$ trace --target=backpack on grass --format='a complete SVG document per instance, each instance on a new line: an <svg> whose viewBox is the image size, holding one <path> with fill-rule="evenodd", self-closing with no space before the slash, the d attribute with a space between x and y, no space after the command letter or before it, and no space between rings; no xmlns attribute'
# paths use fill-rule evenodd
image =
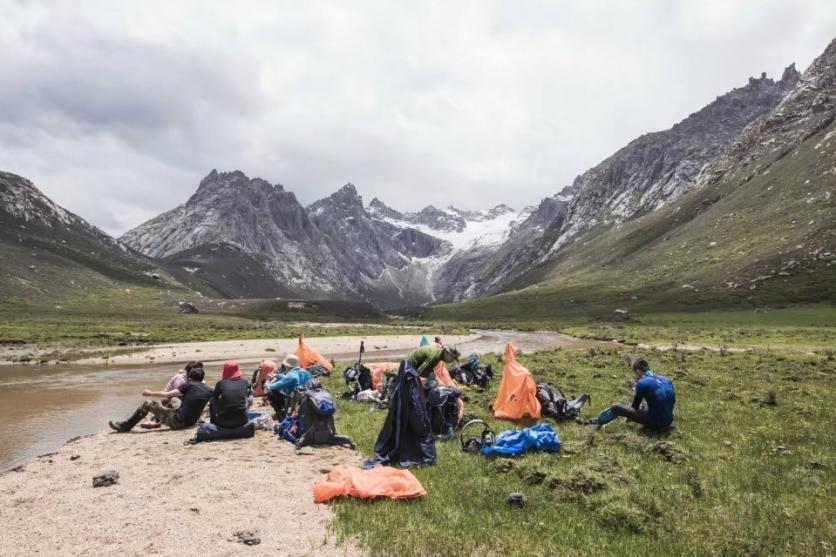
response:
<svg viewBox="0 0 836 557"><path fill-rule="evenodd" d="M437 385L426 390L426 398L431 427L433 434L447 437L451 436L458 424L458 408L457 401L461 394L459 390L453 387L442 385Z"/></svg>
<svg viewBox="0 0 836 557"><path fill-rule="evenodd" d="M585 393L573 400L568 400L559 386L545 382L541 382L536 384L536 396L541 405L543 415L559 421L573 418L579 414L581 408L586 402L590 400L590 396Z"/></svg>

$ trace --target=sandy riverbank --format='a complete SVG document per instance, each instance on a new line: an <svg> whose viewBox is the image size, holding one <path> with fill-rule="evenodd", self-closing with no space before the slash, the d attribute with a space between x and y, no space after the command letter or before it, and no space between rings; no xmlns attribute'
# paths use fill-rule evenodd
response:
<svg viewBox="0 0 836 557"><path fill-rule="evenodd" d="M78 349L79 354L90 353L89 357L75 358L72 365L130 365L178 363L199 359L210 365L232 359L249 364L266 358L279 360L286 353L294 351L298 342L296 338L280 339L260 339L174 343L138 347L129 353L103 356L97 353L100 349ZM520 349L527 352L547 350L613 346L611 342L581 339L557 332L547 331L535 331L529 332L511 331L474 330L468 335L444 335L443 340L446 345L458 347L463 354L492 352L500 354L506 342L511 342ZM306 342L326 357L341 361L353 361L357 358L360 342L365 341L365 360L400 359L417 346L420 335L369 335L361 336L328 336L307 338ZM0 364L21 364L13 359L20 349L12 348L0 349Z"/></svg>
<svg viewBox="0 0 836 557"><path fill-rule="evenodd" d="M129 353L100 356L101 348L77 349L78 354L90 353L95 355L74 359L73 364L92 365L108 364L129 365L139 365L149 363L175 363L200 360L210 364L232 359L245 363L257 362L265 358L276 359L295 350L298 343L296 338L280 339L260 339L172 343L137 347ZM401 357L419 343L420 335L365 335L361 336L339 336L311 337L307 339L308 344L325 356L339 360L356 359L361 340L365 342L366 353L363 357L370 359L396 356ZM19 347L0 349L0 365L20 365L14 358L22 351ZM455 345L471 342L480 338L480 334L446 336L444 340L446 344ZM50 350L28 347L27 351L37 356Z"/></svg>
<svg viewBox="0 0 836 557"><path fill-rule="evenodd" d="M339 463L360 463L360 454L346 448L307 448L298 456L290 443L278 440L271 432L257 431L256 438L186 446L182 445L195 431L138 430L125 434L104 432L69 443L53 454L39 457L17 469L0 474L0 553L7 555L196 555L219 556L303 555L332 556L361 554L354 546L337 544L326 528L332 514L326 505L314 505L309 485ZM92 477L112 469L120 474L119 484L108 487L93 488ZM248 547L235 538L235 531L253 530L262 542Z"/></svg>

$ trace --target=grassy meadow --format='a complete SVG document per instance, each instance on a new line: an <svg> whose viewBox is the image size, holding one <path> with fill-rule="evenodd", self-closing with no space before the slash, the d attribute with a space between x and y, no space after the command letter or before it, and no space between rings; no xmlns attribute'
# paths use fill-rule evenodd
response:
<svg viewBox="0 0 836 557"><path fill-rule="evenodd" d="M513 459L466 455L456 439L437 443L437 465L413 470L428 492L426 499L406 502L342 500L332 503L336 516L332 530L338 538L351 537L375 555L551 555L562 553L581 555L832 555L836 538L836 450L832 439L836 421L836 363L829 354L804 355L762 350L744 353L645 351L653 369L672 378L677 390L676 420L670 434L655 434L619 419L601 430L571 422L556 425L564 447L560 454L535 454ZM629 369L622 362L623 348L607 350L559 351L522 355L517 359L531 370L536 379L556 382L571 396L586 391L593 397L582 413L589 418L611 402L630 399ZM386 413L369 404L340 401L337 416L338 431L351 436L365 456L369 456ZM501 377L496 377L487 392L465 389L466 416L486 419L496 431L533 424L533 419L515 423L492 419L491 406ZM511 492L523 492L528 502L523 510L510 507L504 502ZM337 373L326 382L335 394L345 389ZM501 371L499 359L491 355L483 360Z"/></svg>

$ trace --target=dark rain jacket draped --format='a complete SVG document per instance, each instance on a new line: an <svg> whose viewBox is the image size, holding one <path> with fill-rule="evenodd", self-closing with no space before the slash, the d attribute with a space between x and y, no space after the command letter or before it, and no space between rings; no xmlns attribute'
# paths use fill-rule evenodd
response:
<svg viewBox="0 0 836 557"><path fill-rule="evenodd" d="M432 431L423 388L417 372L405 359L400 365L392 398L387 416L374 448L376 456L366 465L388 464L406 467L414 465L430 465L435 463L436 458L435 441Z"/></svg>

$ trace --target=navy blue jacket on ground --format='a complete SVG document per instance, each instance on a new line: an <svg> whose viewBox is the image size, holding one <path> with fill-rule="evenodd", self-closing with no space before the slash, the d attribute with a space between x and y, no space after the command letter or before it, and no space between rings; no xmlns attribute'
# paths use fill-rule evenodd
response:
<svg viewBox="0 0 836 557"><path fill-rule="evenodd" d="M376 456L369 460L366 465L388 464L406 467L414 465L433 465L436 459L435 440L433 435L423 387L417 372L405 360L401 362L387 416L374 448Z"/></svg>
<svg viewBox="0 0 836 557"><path fill-rule="evenodd" d="M657 427L669 427L673 420L673 411L675 403L675 393L673 385L669 378L647 371L642 378L638 380L635 386L635 396L632 404L633 408L638 410L643 400L647 402L649 416Z"/></svg>

